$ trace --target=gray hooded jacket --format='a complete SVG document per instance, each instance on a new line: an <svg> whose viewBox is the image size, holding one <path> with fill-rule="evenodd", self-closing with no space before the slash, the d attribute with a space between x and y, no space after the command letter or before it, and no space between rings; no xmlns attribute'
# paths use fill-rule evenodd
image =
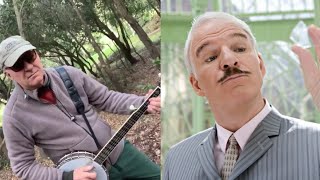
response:
<svg viewBox="0 0 320 180"><path fill-rule="evenodd" d="M62 109L66 109L68 113L76 117L76 121L80 126L72 122L69 117L54 105L45 103L39 100L37 94L37 90L31 91L25 91L17 84L5 108L3 119L3 126L5 138L11 165L13 171L20 179L36 180L40 179L51 180L62 180L62 171L55 168L45 167L35 161L34 145L40 146L55 164L60 158L69 153L75 151L80 151L97 152L98 150L92 137L85 131L81 127L88 129L83 118L77 111L58 73L52 67L45 70L45 82L50 78L50 85L57 99L63 105ZM78 91L81 98L85 106L85 113L90 124L99 142L103 147L111 137L113 133L109 125L104 122L100 117L96 109L119 114L130 114L129 106L133 104L136 108L144 101L144 97L116 92L110 90L106 87L76 68L64 66ZM111 163L114 164L119 156L123 149L123 142L122 140L110 156Z"/></svg>

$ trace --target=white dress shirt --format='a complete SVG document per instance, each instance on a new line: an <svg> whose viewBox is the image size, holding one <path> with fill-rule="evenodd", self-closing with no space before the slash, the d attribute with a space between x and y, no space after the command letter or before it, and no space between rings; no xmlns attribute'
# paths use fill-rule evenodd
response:
<svg viewBox="0 0 320 180"><path fill-rule="evenodd" d="M234 135L239 145L240 149L240 153L241 153L249 138L255 129L259 124L266 116L272 109L270 105L266 99L265 101L265 105L263 109L254 117L243 126L235 132L232 132L226 129L221 126L216 122L217 133L216 142L214 148L214 157L216 161L216 166L219 172L221 172L224 163L224 159L228 140L230 136L234 133Z"/></svg>

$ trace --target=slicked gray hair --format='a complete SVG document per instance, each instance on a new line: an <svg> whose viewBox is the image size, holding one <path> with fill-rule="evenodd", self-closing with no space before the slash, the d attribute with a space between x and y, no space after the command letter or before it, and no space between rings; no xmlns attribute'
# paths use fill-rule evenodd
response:
<svg viewBox="0 0 320 180"><path fill-rule="evenodd" d="M194 19L192 26L188 34L188 36L185 44L184 53L184 61L189 73L194 73L193 70L192 60L189 55L190 43L193 35L193 31L199 27L203 24L209 22L207 21L212 21L217 19L222 20L233 23L238 26L246 32L249 36L251 40L254 47L255 49L256 47L256 40L251 31L250 27L243 21L232 15L222 12L207 12L203 14Z"/></svg>

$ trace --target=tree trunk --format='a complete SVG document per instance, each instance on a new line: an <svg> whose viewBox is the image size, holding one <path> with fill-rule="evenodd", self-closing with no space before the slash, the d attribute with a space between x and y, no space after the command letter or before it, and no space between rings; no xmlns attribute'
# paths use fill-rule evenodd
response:
<svg viewBox="0 0 320 180"><path fill-rule="evenodd" d="M159 5L161 5L157 3L160 3L156 0L156 3L158 7L157 7L151 2L155 0L148 0L148 4L153 8L151 9L154 9L159 17L161 16L161 14L159 10L160 9Z"/></svg>
<svg viewBox="0 0 320 180"><path fill-rule="evenodd" d="M4 138L3 131L2 127L0 127L0 153L1 153L0 155L4 157L2 158L6 158L8 161L8 153L5 142Z"/></svg>
<svg viewBox="0 0 320 180"><path fill-rule="evenodd" d="M18 28L20 36L24 37L25 39L25 37L22 24L22 18L21 13L22 5L19 11L18 5L16 0L12 0L13 4L16 17Z"/></svg>
<svg viewBox="0 0 320 180"><path fill-rule="evenodd" d="M108 26L103 23L97 16L95 19L95 21L97 25L104 33L104 31L107 32L102 34L104 34L109 38L114 41L124 55L126 59L131 63L129 64L134 64L138 62L138 60L132 56L130 46L129 47L127 46L122 42L121 42L119 38L117 38L115 34L110 30Z"/></svg>
<svg viewBox="0 0 320 180"><path fill-rule="evenodd" d="M150 56L154 59L160 58L160 52L152 42L141 26L139 24L135 18L130 14L125 6L124 2L120 0L111 0L113 1L113 5L115 6L118 13L117 14L124 18L127 21L137 34L139 38L145 46L146 48L149 52Z"/></svg>
<svg viewBox="0 0 320 180"><path fill-rule="evenodd" d="M157 2L158 9L161 9L161 2L160 1L162 0L155 0L156 4Z"/></svg>
<svg viewBox="0 0 320 180"><path fill-rule="evenodd" d="M0 79L0 99L8 100L8 96L7 98L8 92L8 88L5 82L5 75L2 80L1 76Z"/></svg>
<svg viewBox="0 0 320 180"><path fill-rule="evenodd" d="M80 50L75 53L79 53L78 57L79 56L81 56L84 61L78 60L82 62L78 62L77 63L81 66L85 66L87 70L97 78L97 73L93 72L92 67L85 59L85 58L80 55ZM91 56L90 54L84 46L84 43L79 42L79 41L75 35L71 32L69 32L69 33L77 43L80 47L85 53L89 59L93 62L94 62L94 60ZM101 67L95 67L99 70L98 71L102 72L100 68ZM105 75L101 73L100 76L104 78L102 79L106 78L103 76ZM79 63L83 64L81 65ZM86 65L87 64L89 65Z"/></svg>
<svg viewBox="0 0 320 180"><path fill-rule="evenodd" d="M73 9L75 10L77 15L82 23L84 27L84 31L85 33L88 37L95 51L98 55L99 63L100 61L101 65L105 65L105 72L107 75L109 79L115 88L117 90L121 90L122 88L120 84L115 80L115 76L112 75L112 73L110 73L110 67L106 65L106 64L103 59L101 52L101 48L99 46L96 42L89 29L87 24L84 19L83 19L81 14L75 4L73 0L69 0L69 1L72 5Z"/></svg>

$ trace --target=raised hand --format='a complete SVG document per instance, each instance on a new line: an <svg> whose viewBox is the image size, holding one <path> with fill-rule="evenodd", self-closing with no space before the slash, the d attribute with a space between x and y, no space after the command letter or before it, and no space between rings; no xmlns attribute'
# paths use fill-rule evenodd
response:
<svg viewBox="0 0 320 180"><path fill-rule="evenodd" d="M320 70L319 66L320 52L320 28L315 26L316 25L310 25L308 29L308 33L314 45L316 53L316 60L314 60L310 51L296 45L293 46L292 49L293 52L298 55L303 73L304 79L305 84L312 97L312 98L318 109L319 111L320 109ZM318 65L316 64L317 61Z"/></svg>

